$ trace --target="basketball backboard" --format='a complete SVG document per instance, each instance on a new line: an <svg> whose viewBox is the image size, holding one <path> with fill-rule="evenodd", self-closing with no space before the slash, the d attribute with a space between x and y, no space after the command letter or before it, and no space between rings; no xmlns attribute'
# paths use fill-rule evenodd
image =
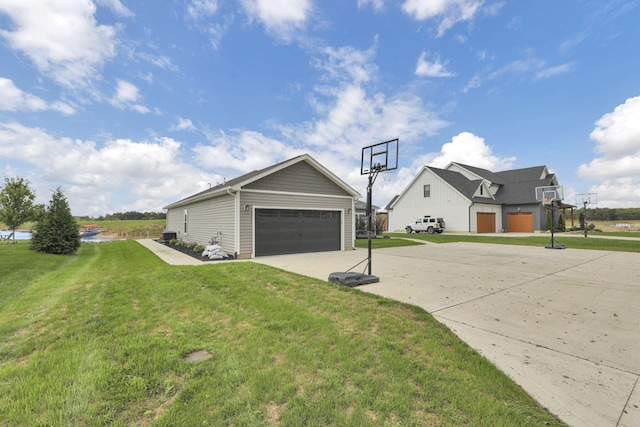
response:
<svg viewBox="0 0 640 427"><path fill-rule="evenodd" d="M576 205L582 205L597 204L597 193L584 193L580 194L576 194Z"/></svg>
<svg viewBox="0 0 640 427"><path fill-rule="evenodd" d="M362 148L361 169L361 175L366 175L377 172L391 171L397 169L398 165L398 139L395 139L383 142Z"/></svg>
<svg viewBox="0 0 640 427"><path fill-rule="evenodd" d="M551 205L555 201L561 201L564 199L563 192L563 187L560 185L556 185L554 186L543 186L535 188L535 192L536 200L546 205Z"/></svg>

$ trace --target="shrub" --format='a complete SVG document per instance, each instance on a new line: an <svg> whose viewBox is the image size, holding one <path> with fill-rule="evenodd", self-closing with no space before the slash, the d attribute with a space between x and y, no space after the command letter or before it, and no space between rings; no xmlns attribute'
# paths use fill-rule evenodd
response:
<svg viewBox="0 0 640 427"><path fill-rule="evenodd" d="M565 220L563 215L560 215L558 219L558 222L557 231L561 231L562 232L566 231Z"/></svg>
<svg viewBox="0 0 640 427"><path fill-rule="evenodd" d="M79 227L71 213L69 205L60 188L58 188L53 194L52 198L42 217L37 223L34 228L31 240L31 250L53 254L72 254L79 248L80 242Z"/></svg>
<svg viewBox="0 0 640 427"><path fill-rule="evenodd" d="M193 250L196 252L203 252L205 248L205 246L201 245L196 245Z"/></svg>

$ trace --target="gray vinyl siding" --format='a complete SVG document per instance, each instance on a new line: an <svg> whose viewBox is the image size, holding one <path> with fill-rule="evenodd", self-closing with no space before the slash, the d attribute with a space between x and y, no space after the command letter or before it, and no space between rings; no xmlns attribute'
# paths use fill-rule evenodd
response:
<svg viewBox="0 0 640 427"><path fill-rule="evenodd" d="M249 210L240 209L240 254L247 256L251 255L253 250L253 216L255 208L279 208L302 209L317 209L343 211L344 215L342 224L343 234L343 244L345 249L352 248L353 242L353 221L352 214L347 213L347 209L352 208L352 199L348 197L334 197L312 196L285 194L272 194L255 192L240 192L240 206L249 205Z"/></svg>
<svg viewBox="0 0 640 427"><path fill-rule="evenodd" d="M271 174L259 180L242 187L248 189L272 191L299 193L331 195L342 196L350 196L347 192L306 162L300 162L281 170Z"/></svg>
<svg viewBox="0 0 640 427"><path fill-rule="evenodd" d="M226 253L233 254L235 250L235 231L234 227L235 209L235 197L230 195L218 197L194 203L169 210L167 214L167 221L168 227L173 227L167 231L177 231L179 239L186 242L207 245L210 240L219 236L219 244ZM185 234L183 220L184 210L188 211L187 231Z"/></svg>
<svg viewBox="0 0 640 427"><path fill-rule="evenodd" d="M166 220L166 231L179 233L183 228L183 209L179 208L175 208L167 211Z"/></svg>

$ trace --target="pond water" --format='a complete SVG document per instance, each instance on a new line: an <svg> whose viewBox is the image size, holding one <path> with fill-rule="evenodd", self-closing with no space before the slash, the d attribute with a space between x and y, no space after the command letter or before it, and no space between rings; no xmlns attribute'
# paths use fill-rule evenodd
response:
<svg viewBox="0 0 640 427"><path fill-rule="evenodd" d="M109 238L104 238L98 235L94 236L81 238L81 242L94 243L112 241L115 239ZM31 239L31 233L26 231L16 231L15 236L16 240L27 240ZM0 237L4 238L11 234L11 231L7 230L0 231Z"/></svg>

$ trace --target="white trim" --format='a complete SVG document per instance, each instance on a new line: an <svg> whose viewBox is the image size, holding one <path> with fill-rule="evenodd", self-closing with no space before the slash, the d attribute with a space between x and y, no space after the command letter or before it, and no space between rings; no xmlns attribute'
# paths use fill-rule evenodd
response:
<svg viewBox="0 0 640 427"><path fill-rule="evenodd" d="M351 195L351 197L360 197L361 195L344 181L339 178L329 170L322 165L308 154L304 154L283 162L274 168L270 168L236 185L239 189L249 184L300 162L305 161L328 178L334 183Z"/></svg>
<svg viewBox="0 0 640 427"><path fill-rule="evenodd" d="M344 240L345 236L345 210L339 208L335 209L325 208L295 207L281 207L270 205L262 206L264 205L259 206L253 205L251 213L252 217L251 221L252 225L252 242L251 257L252 259L256 258L255 248L256 244L256 226L255 222L256 218L255 211L258 209L301 210L323 211L340 212L341 217L340 220L340 252L345 250ZM352 219L355 215L352 206ZM356 239L353 235L355 230L352 230L352 238ZM353 247L356 242L352 242Z"/></svg>
<svg viewBox="0 0 640 427"><path fill-rule="evenodd" d="M312 197L325 198L348 199L354 200L352 196L346 196L325 194L311 193L287 192L276 191L270 190L248 189L242 189L242 193L250 193L271 194L275 195L296 196Z"/></svg>

